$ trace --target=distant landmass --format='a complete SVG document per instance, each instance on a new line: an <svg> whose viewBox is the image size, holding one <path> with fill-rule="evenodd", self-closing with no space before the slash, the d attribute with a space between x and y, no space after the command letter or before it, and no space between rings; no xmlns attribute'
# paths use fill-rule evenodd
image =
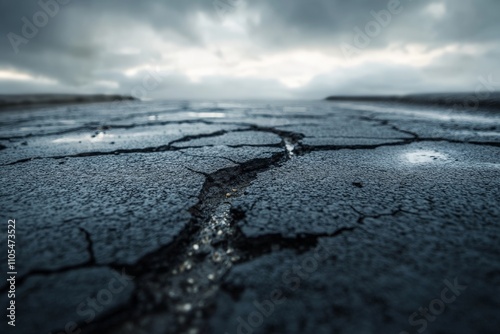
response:
<svg viewBox="0 0 500 334"><path fill-rule="evenodd" d="M67 94L17 94L15 95L0 95L0 108L32 106L37 105L49 105L72 104L106 102L121 101L133 101L138 100L132 96L120 95L107 95L103 94L89 95Z"/></svg>
<svg viewBox="0 0 500 334"><path fill-rule="evenodd" d="M330 96L325 99L329 101L378 102L395 102L422 105L432 105L457 108L457 110L476 110L479 108L500 111L500 92L481 92L477 93L447 93L425 94L403 95L399 96L395 95L381 96Z"/></svg>

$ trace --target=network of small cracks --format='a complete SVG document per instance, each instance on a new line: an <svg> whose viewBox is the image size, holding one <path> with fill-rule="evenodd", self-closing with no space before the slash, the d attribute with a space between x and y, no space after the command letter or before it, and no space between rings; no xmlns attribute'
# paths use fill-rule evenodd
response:
<svg viewBox="0 0 500 334"><path fill-rule="evenodd" d="M198 202L191 210L193 221L178 237L176 243L158 251L143 261L139 261L139 270L134 273L140 277L149 277L149 279L140 279L141 282L147 282L157 275L166 271L165 267L175 267L185 260L185 255L199 236L197 235L207 222L217 206L227 201L227 193L231 188L243 189L262 172L279 166L292 157L287 153L279 152L266 159L256 159L241 163L236 167L226 168L210 174L194 171L205 176L206 180L202 190L199 195ZM245 218L245 212L237 208L231 208L231 237L217 241L216 248L221 242L225 246L224 250L231 250L231 254L236 254L236 263L241 263L268 253L278 249L289 248L299 252L306 251L316 247L319 238L328 237L335 237L347 232L353 232L359 226L343 228L329 234L306 234L293 238L286 238L278 234L271 234L254 238L250 238L244 235L238 227L237 222ZM203 308L196 313L176 313L178 307L184 300L177 302L163 300L146 308L118 312L114 318L94 325L91 330L98 329L102 332L111 333L123 332L126 328L139 332L145 329L140 326L140 321L147 318L149 314L161 310L176 314L176 318L182 319L175 332L186 332L203 328L207 320L214 310L213 300L206 301ZM287 142L295 145L302 154L309 151L299 144L304 135L269 128L253 127L253 131L263 131L278 134L282 139L282 146ZM152 296L148 300L153 300L154 292L143 283L137 290L135 295L134 304L140 304L146 300L145 295ZM404 211L400 208L388 214L368 215L351 208L360 215L357 224L362 225L366 218L377 218L389 215L396 215ZM211 286L217 289L231 289L231 287L224 287L219 279ZM177 274L167 274L163 281L169 281ZM206 264L206 256L199 261ZM128 328L122 324L127 320Z"/></svg>
<svg viewBox="0 0 500 334"><path fill-rule="evenodd" d="M230 130L219 130L211 133L192 135L188 135L170 142L164 145L143 148L121 149L110 151L94 151L86 152L70 155L31 157L4 164L2 166L13 165L29 162L34 160L49 159L54 159L59 160L64 159L116 155L137 153L142 154L154 153L170 151L182 151L190 149L196 149L208 147L212 147L215 145L184 146L180 147L174 145L176 144L204 138L217 137L233 132L243 132L252 131L273 133L281 137L282 139L287 138L296 145L295 150L295 154L302 154L314 151L331 151L347 149L350 150L370 150L390 146L403 146L421 142L445 142L459 144L470 144L474 145L500 147L500 143L494 142L462 141L448 138L428 137L421 137L416 133L406 130L401 129L385 120L380 120L364 116L356 118L363 120L374 122L381 126L388 126L393 130L411 137L391 138L391 140L398 140L379 144L355 145L304 145L299 142L304 136L301 134L253 125L245 123L226 123L228 124L245 126L245 128ZM281 147L281 144L260 144L256 145L248 144L240 144L238 145L225 145L230 148L257 147ZM180 121L176 123L186 122L193 123L194 121Z"/></svg>
<svg viewBox="0 0 500 334"><path fill-rule="evenodd" d="M380 126L385 126L399 133L409 136L410 137L394 138L390 138L398 141L369 145L316 145L312 146L304 145L300 145L297 153L302 153L316 151L331 151L347 149L356 150L370 150L382 147L399 146L411 145L409 144L424 142L444 142L456 144L469 144L481 146L487 146L500 147L500 142L490 142L464 141L441 137L420 137L417 133L407 130L401 129L395 125L392 124L388 121L365 116L357 116L354 118L361 120L372 122Z"/></svg>
<svg viewBox="0 0 500 334"><path fill-rule="evenodd" d="M121 149L110 151L93 151L80 153L71 155L67 155L32 157L19 160L2 165L14 165L29 162L34 160L49 159L61 160L62 159L104 156L127 154L132 154L136 153L143 154L171 151L181 151L191 149L195 149L209 147L215 146L213 145L185 146L180 147L174 145L179 143L193 141L191 140L214 137L218 137L228 133L237 132L242 132L255 131L272 133L292 138L292 139L299 135L290 132L277 130L270 128L259 127L254 125L251 125L244 128L232 130L219 130L211 133L192 135L188 135L170 142L164 145L143 148ZM230 148L255 147L282 147L281 144L240 144L236 145L225 145Z"/></svg>
<svg viewBox="0 0 500 334"><path fill-rule="evenodd" d="M135 332L141 330L139 323L153 312L163 311L176 314L176 319L184 319L178 323L176 331L181 332L201 328L213 310L213 301L214 291L220 289L221 276L212 283L205 286L206 291L212 291L212 298L208 298L204 307L196 312L179 314L178 307L180 302L174 302L164 299L153 303L155 291L151 291L150 284L161 275L167 275L162 281L180 280L167 270L182 264L194 240L201 239L200 234L218 206L227 201L227 192L236 189L241 190L233 196L243 195L241 191L256 178L259 173L279 166L290 158L286 150L286 143L297 144L304 135L268 128L264 128L254 126L251 130L274 133L281 137L283 151L273 154L268 158L255 159L239 164L235 167L225 168L210 174L202 173L205 177L205 182L198 197L198 203L190 209L192 216L192 221L179 235L173 243L144 257L133 266L127 266L126 271L137 278L137 288L129 305L123 306L105 319L83 327L88 332L123 332L123 325L126 321L129 327L132 320ZM231 238L227 238L213 242L213 249L231 251L236 263L244 262L272 251L277 247L282 248L290 248L299 252L308 250L316 246L318 238L325 237L333 237L352 230L348 228L342 229L330 234L305 235L295 238L285 238L279 235L272 235L256 238L248 238L236 227L236 222L244 218L244 213L234 208L230 211L230 232ZM88 266L95 262L90 235L82 229L89 246L90 261L84 265ZM195 260L201 263L206 263L211 260L203 256ZM221 275L226 273L223 269Z"/></svg>
<svg viewBox="0 0 500 334"><path fill-rule="evenodd" d="M270 128L264 128L252 125L244 129L230 130L221 130L213 133L196 135L189 135L163 146L157 147L139 149L121 150L110 152L88 152L74 155L64 156L38 157L20 160L6 165L12 165L40 159L59 159L83 157L107 155L115 155L123 153L151 153L167 151L180 151L195 148L206 147L210 145L200 146L190 146L179 148L172 146L176 143L185 142L196 139L220 136L229 132L258 131L277 134L283 138L288 138L295 142L303 138L303 135L290 132L277 130ZM95 267L103 267L122 268L128 266L119 263L113 264L100 264L96 263L91 236L89 232L82 228L78 228L83 234L87 244L87 251L90 259L82 263L67 266L63 266L56 269L36 269L29 272L22 276L18 277L17 283L20 287L29 277L37 275L48 275L57 274L84 268ZM231 159L227 159L234 163L240 165L241 170L231 172L236 174L243 173L248 169L247 165L252 166L259 162L262 166L267 163L267 159L259 159L250 161L245 164L242 164ZM218 184L210 174L193 171L202 174L206 177L208 181ZM284 143L275 145L255 145L259 147L283 147ZM253 145L234 145L229 147L245 147ZM273 162L276 158L274 156L268 160Z"/></svg>
<svg viewBox="0 0 500 334"><path fill-rule="evenodd" d="M155 301L150 283L160 276L167 282L175 275L169 272L169 268L181 264L193 243L200 237L200 233L218 206L228 202L227 193L234 188L241 192L234 196L242 196L241 191L252 182L259 174L272 168L276 168L292 157L285 150L287 141L295 146L295 153L300 154L316 151L351 149L374 149L385 146L397 146L426 141L445 141L455 143L464 142L449 139L421 138L415 133L400 129L386 121L367 118L381 126L387 126L410 137L400 138L398 142L394 142L371 145L340 146L335 145L323 146L311 146L301 145L302 134L252 125L242 129L217 131L212 133L186 136L162 146L137 149L118 150L110 152L89 152L66 156L45 157L53 159L134 153L152 153L166 151L177 151L208 146L191 146L179 148L173 145L182 142L188 142L195 139L220 136L230 132L253 131L273 133L281 137L282 142L279 146L283 148L282 152L272 154L271 158L255 159L242 163L227 159L237 164L236 167L225 168L210 174L198 172L205 176L205 182L198 198L198 203L190 209L192 220L180 234L173 243L145 256L133 266L115 264L101 265L96 263L91 236L86 230L80 228L87 243L88 260L84 263L52 270L35 270L18 279L19 286L31 275L47 275L90 267L110 267L117 270L125 268L128 273L137 277L137 287L129 304L121 306L107 317L84 327L84 332L116 333L122 331L126 322L139 333L141 320L157 312L175 313L179 302L173 302L163 299ZM362 226L366 218L378 218L386 216L394 216L404 212L401 207L389 213L369 215L363 213L352 207L359 216L357 221L358 226L340 229L330 234L306 234L296 238L286 238L280 235L268 235L256 238L246 237L235 223L245 218L245 212L233 207L230 216L231 238L219 240L213 245L214 249L231 249L237 256L235 263L245 262L278 249L287 248L302 252L315 248L320 237L335 237L347 232L351 232ZM202 309L197 312L182 312L182 322L177 323L176 332L185 332L202 328L214 310L213 293ZM216 290L225 288L221 285L221 276L208 287ZM38 157L16 161L9 165L16 164L43 158ZM483 143L467 142L471 144L499 146L495 143ZM197 259L200 263L206 263L207 257L202 256ZM262 148L277 145L257 145ZM249 145L239 145L233 147L244 147Z"/></svg>
<svg viewBox="0 0 500 334"><path fill-rule="evenodd" d="M152 113L131 113L126 115L126 116L114 117L110 119L106 123L100 122L88 122L82 125L59 131L52 131L34 134L30 133L24 135L4 137L0 137L0 140L13 140L31 138L59 135L85 131L103 131L111 129L131 129L137 127L143 127L182 124L194 124L198 123L211 125L216 123L206 120L195 119L168 121L160 121L124 124L117 124L112 122L121 122L133 119L137 117L157 117L165 114L169 115L175 112L181 112L186 110L184 109L176 109L174 110L161 111ZM31 117L19 120L13 121L0 122L0 126L13 126L29 122L45 120L47 116L38 116L32 115ZM57 123L47 123L43 126L57 126ZM212 109L202 110L209 112L218 111L218 109L210 108Z"/></svg>
<svg viewBox="0 0 500 334"><path fill-rule="evenodd" d="M393 217L403 213L408 214L413 214L412 212L404 210L401 206L387 213L367 214L362 212L354 207L355 206L350 206L352 210L358 214L359 216L357 220L357 224L362 225L365 223L365 219L370 218L376 219L384 217Z"/></svg>
<svg viewBox="0 0 500 334"><path fill-rule="evenodd" d="M144 122L140 123L125 124L107 123L91 122L78 126L63 130L38 133L30 133L22 135L4 137L0 137L0 140L13 141L31 138L64 135L72 133L76 133L85 131L96 132L105 131L115 129L127 130L139 127L147 127L171 125L192 124L219 125L228 125L253 126L253 124L242 122L235 122L213 121L198 119L187 119L185 120L177 120ZM148 117L161 115L163 113L156 113L152 114L132 114L127 117L113 118L111 122L123 121L135 117ZM10 126L27 121L26 119L25 121L5 123L0 122L0 126ZM301 117L296 115L292 117L287 115L288 118L303 118L310 119L315 117L309 115ZM267 115L258 115L254 114L250 116L257 116L264 117ZM29 122L37 119L30 118ZM273 119L278 117L276 116L272 116ZM52 124L46 124L46 126L50 126Z"/></svg>

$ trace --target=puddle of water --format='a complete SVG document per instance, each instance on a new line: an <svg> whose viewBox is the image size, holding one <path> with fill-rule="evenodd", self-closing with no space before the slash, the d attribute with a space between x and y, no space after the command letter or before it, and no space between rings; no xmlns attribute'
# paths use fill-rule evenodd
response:
<svg viewBox="0 0 500 334"><path fill-rule="evenodd" d="M65 125L72 125L76 124L76 121L74 120L60 120L57 122L59 122Z"/></svg>
<svg viewBox="0 0 500 334"><path fill-rule="evenodd" d="M448 156L442 153L436 151L430 150L418 150L410 152L403 154L403 159L412 164L423 164L436 162L440 160L448 160Z"/></svg>
<svg viewBox="0 0 500 334"><path fill-rule="evenodd" d="M285 146L288 156L291 157L295 155L294 150L295 150L295 146L290 140L286 139L283 141L285 142Z"/></svg>
<svg viewBox="0 0 500 334"><path fill-rule="evenodd" d="M222 118L226 117L226 114L225 113L215 112L188 112L187 115L188 117L197 118Z"/></svg>
<svg viewBox="0 0 500 334"><path fill-rule="evenodd" d="M87 141L90 142L101 142L105 140L110 139L115 137L115 135L111 134L107 134L103 132L99 132L99 133L93 136L89 136L88 134L79 136L69 136L53 140L52 142L55 143L71 143Z"/></svg>

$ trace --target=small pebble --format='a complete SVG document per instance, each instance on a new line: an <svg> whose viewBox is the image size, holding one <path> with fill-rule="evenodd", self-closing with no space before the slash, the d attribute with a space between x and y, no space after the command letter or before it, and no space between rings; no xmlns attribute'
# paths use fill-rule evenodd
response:
<svg viewBox="0 0 500 334"><path fill-rule="evenodd" d="M212 257L213 261L216 262L220 262L221 260L221 255L217 252L215 252Z"/></svg>
<svg viewBox="0 0 500 334"><path fill-rule="evenodd" d="M180 305L178 308L179 310L184 312L188 312L192 310L192 305L189 303L185 303L187 304Z"/></svg>

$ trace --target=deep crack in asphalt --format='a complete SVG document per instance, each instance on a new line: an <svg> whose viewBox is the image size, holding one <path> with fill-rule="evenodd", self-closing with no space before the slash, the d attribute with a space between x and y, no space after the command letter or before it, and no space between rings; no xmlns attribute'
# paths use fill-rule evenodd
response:
<svg viewBox="0 0 500 334"><path fill-rule="evenodd" d="M423 142L467 143L477 145L500 147L498 142L463 141L446 138L432 138L420 137L417 133L401 129L388 121L362 116L357 119L373 122L378 126L383 126L410 137L392 138L398 141L369 145L305 145L300 142L305 136L299 133L244 123L228 123L234 125L245 125L244 129L220 130L210 133L184 136L165 145L144 148L122 149L106 152L86 152L70 155L26 158L5 165L12 165L24 163L36 159L59 159L137 153L152 153L168 151L179 151L187 155L196 156L183 151L195 148L210 147L211 145L177 147L173 144L204 138L217 137L232 132L252 131L275 134L281 138L281 144L247 145L225 145L232 148L252 146L259 147L281 147L281 151L266 158L252 159L242 163L226 157L221 157L235 163L235 167L224 168L211 173L189 169L204 176L205 180L196 204L190 208L191 221L173 242L145 256L133 265L100 265L96 263L91 233L80 227L86 241L89 259L83 263L52 270L38 270L30 272L17 280L19 285L32 275L48 275L88 267L109 267L119 271L123 269L136 278L136 287L132 298L128 304L122 305L106 317L82 327L85 333L151 333L159 317L171 317L170 330L174 332L193 333L202 333L215 309L215 296L222 289L234 295L236 287L223 286L222 279L235 264L241 264L280 249L290 249L300 253L310 250L317 246L319 238L334 237L362 228L366 218L377 218L411 212L404 211L401 207L386 213L366 214L352 206L352 210L359 215L356 227L343 227L331 233L303 234L296 237L284 237L279 234L269 234L259 237L247 237L238 227L237 222L245 218L245 211L232 205L232 200L245 195L245 190L261 173L277 168L294 157L316 151L357 150L369 150L389 146L400 146ZM45 136L91 129L93 124L60 132L37 135ZM154 125L181 123L185 121L154 122ZM362 183L354 183L354 187L363 188ZM27 136L19 136L14 139L21 139ZM135 127L127 125L120 128ZM198 120L189 123L202 122Z"/></svg>

